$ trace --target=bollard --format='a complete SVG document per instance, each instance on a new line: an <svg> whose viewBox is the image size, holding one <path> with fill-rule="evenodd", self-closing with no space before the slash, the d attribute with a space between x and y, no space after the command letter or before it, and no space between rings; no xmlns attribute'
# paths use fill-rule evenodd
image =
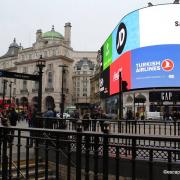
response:
<svg viewBox="0 0 180 180"><path fill-rule="evenodd" d="M103 126L103 132L105 133L109 133L110 128L110 124L109 121L104 121Z"/></svg>
<svg viewBox="0 0 180 180"><path fill-rule="evenodd" d="M82 120L79 119L76 123L76 128L77 132L82 132Z"/></svg>

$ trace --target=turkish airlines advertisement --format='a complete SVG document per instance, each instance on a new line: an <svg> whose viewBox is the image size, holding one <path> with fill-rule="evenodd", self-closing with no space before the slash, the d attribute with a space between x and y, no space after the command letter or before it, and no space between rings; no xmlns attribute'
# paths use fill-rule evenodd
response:
<svg viewBox="0 0 180 180"><path fill-rule="evenodd" d="M134 11L123 17L116 27L110 35L103 45L103 71L108 67L115 61L124 53L131 50L142 47L167 44L180 44L180 4L164 4L162 5L158 5L144 8Z"/></svg>
<svg viewBox="0 0 180 180"><path fill-rule="evenodd" d="M132 84L131 89L142 88L163 87L180 87L180 45L162 45L158 46L153 46L142 48L136 49L132 51L131 52L131 60L132 66L131 70L132 74Z"/></svg>

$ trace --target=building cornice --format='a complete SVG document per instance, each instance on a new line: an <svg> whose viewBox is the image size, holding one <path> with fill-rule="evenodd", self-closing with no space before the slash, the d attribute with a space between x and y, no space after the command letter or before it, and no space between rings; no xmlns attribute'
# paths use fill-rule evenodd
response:
<svg viewBox="0 0 180 180"><path fill-rule="evenodd" d="M55 56L46 58L42 58L46 61L51 61L56 60L63 59L69 62L73 62L74 60L65 56L59 55L61 56ZM29 59L29 60L17 62L15 62L15 65L19 65L30 64L34 63L38 60L40 59Z"/></svg>
<svg viewBox="0 0 180 180"><path fill-rule="evenodd" d="M16 72L17 68L18 67L10 67L8 68L3 69L6 71L12 71Z"/></svg>

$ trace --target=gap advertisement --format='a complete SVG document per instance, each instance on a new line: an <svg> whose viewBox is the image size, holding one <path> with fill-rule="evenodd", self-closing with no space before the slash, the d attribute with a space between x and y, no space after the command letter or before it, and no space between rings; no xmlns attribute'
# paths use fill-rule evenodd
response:
<svg viewBox="0 0 180 180"><path fill-rule="evenodd" d="M117 60L113 62L107 70L102 74L101 78L105 87L109 92L104 94L108 95L112 95L119 92L119 72L121 72L122 78L123 81L127 81L128 85L128 89L148 88L163 87L180 87L180 45L159 45L155 46L151 46L142 48L135 49L127 52L121 55ZM109 83L109 88L108 86Z"/></svg>

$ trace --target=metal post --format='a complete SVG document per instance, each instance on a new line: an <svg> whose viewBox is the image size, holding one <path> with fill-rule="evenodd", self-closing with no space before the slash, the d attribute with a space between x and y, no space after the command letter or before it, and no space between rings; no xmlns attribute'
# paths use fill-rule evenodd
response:
<svg viewBox="0 0 180 180"><path fill-rule="evenodd" d="M134 112L134 119L136 119L136 114L135 110L136 112L135 103L135 91L133 94L133 100Z"/></svg>
<svg viewBox="0 0 180 180"><path fill-rule="evenodd" d="M10 99L11 101L12 93L11 95L12 87L12 83L14 82L10 82L9 86L10 88Z"/></svg>
<svg viewBox="0 0 180 180"><path fill-rule="evenodd" d="M122 81L121 70L119 73L119 121L122 117Z"/></svg>
<svg viewBox="0 0 180 180"><path fill-rule="evenodd" d="M61 118L63 118L64 108L64 91L63 93L64 86L64 82L63 84L64 80L64 67L62 67L62 84L61 97Z"/></svg>
<svg viewBox="0 0 180 180"><path fill-rule="evenodd" d="M65 95L63 89L64 91L64 77L65 69L64 68L68 66L64 65L59 65L59 67L62 67L62 80L61 84L62 82L61 87L61 99L60 110L61 108L60 113L60 117L63 118L64 108Z"/></svg>
<svg viewBox="0 0 180 180"><path fill-rule="evenodd" d="M39 83L38 96L38 112L41 112L42 108L42 103L41 105L42 99L42 68L39 68Z"/></svg>
<svg viewBox="0 0 180 180"><path fill-rule="evenodd" d="M46 61L42 60L42 55L41 55L39 60L36 62L36 66L37 66L39 70L38 74L39 72L38 76L39 75L38 79L39 83L38 96L38 112L41 112L42 108L42 77L43 71L42 71L45 66L45 62Z"/></svg>
<svg viewBox="0 0 180 180"><path fill-rule="evenodd" d="M4 104L5 96L5 91L6 85L8 81L4 79L3 82L3 98L2 105L2 109L4 109L4 106L5 102Z"/></svg>

